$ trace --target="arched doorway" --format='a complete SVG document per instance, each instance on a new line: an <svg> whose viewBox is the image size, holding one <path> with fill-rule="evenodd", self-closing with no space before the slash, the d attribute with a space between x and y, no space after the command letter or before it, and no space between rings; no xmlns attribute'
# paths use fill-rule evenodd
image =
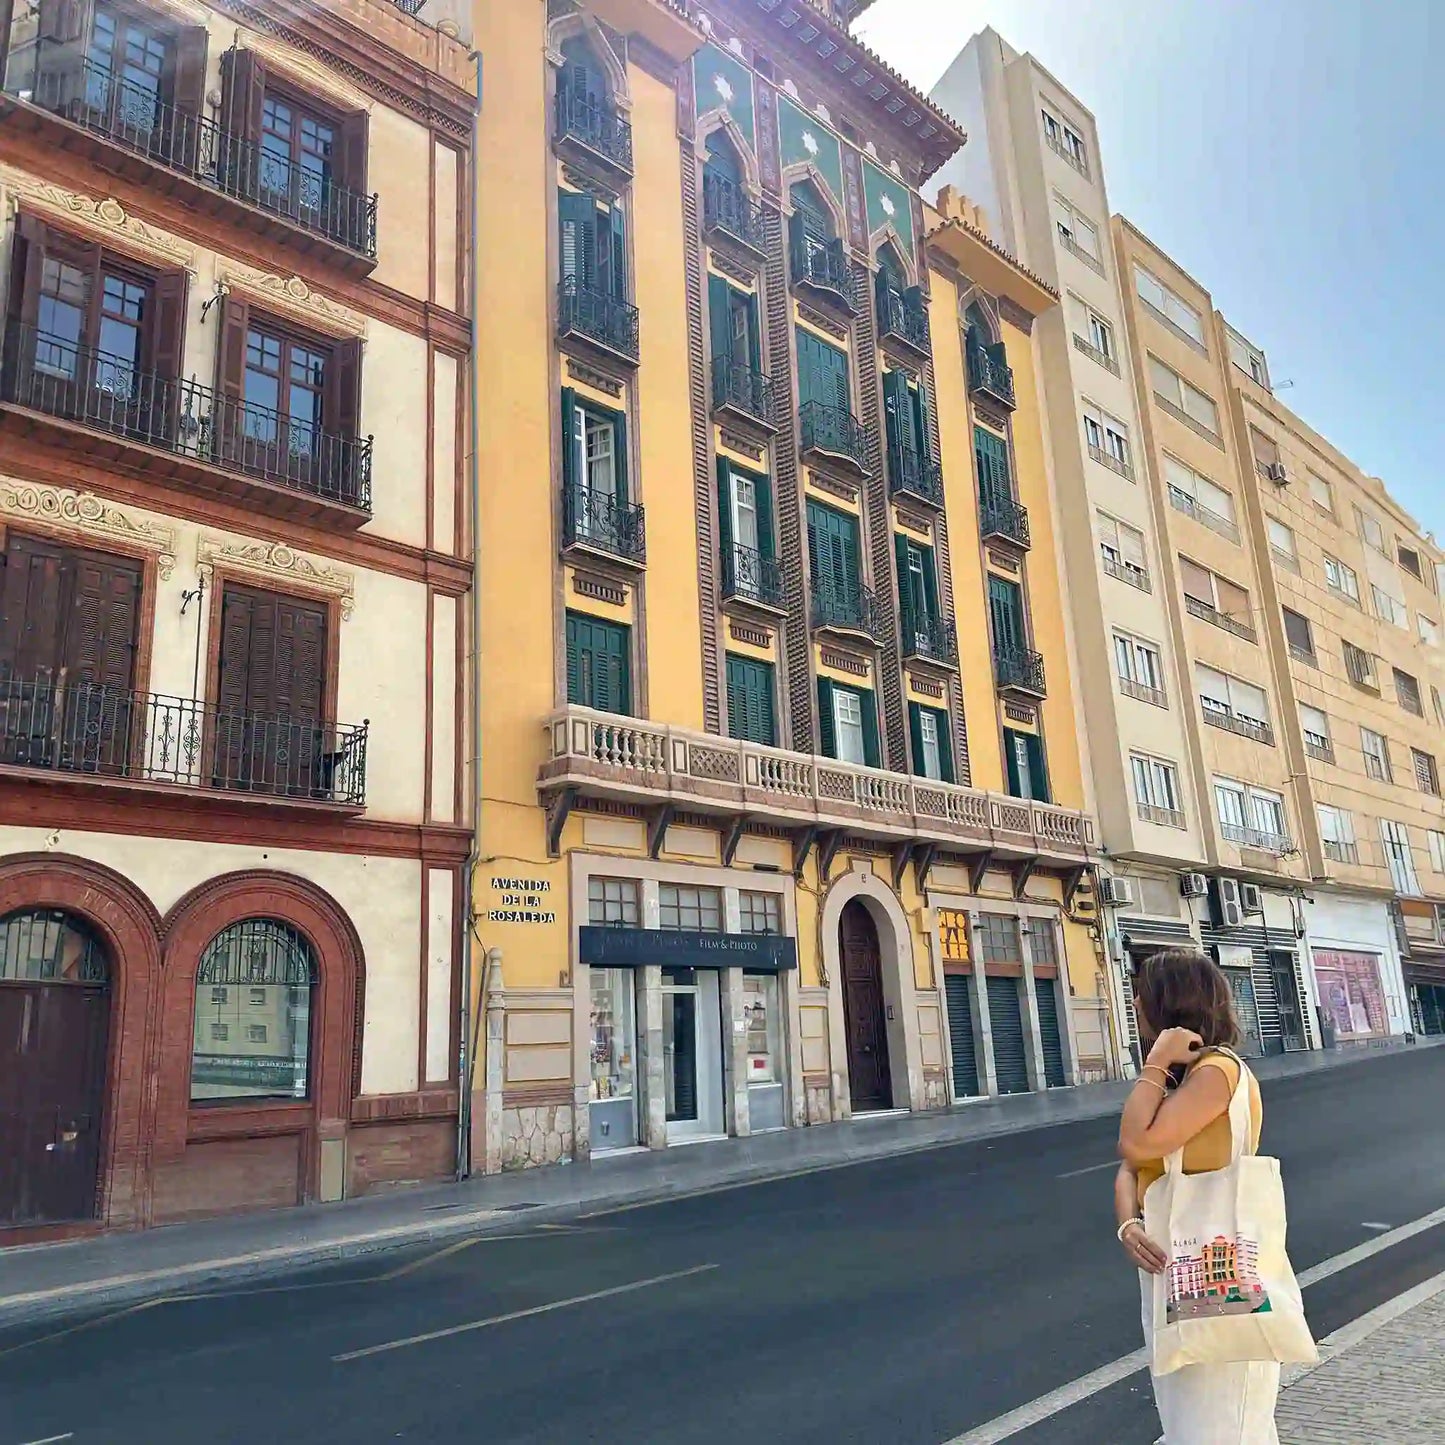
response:
<svg viewBox="0 0 1445 1445"><path fill-rule="evenodd" d="M75 1221L96 1216L109 1028L111 963L103 942L82 919L59 908L17 910L0 919L0 1227Z"/></svg>
<svg viewBox="0 0 1445 1445"><path fill-rule="evenodd" d="M853 1112L859 1113L891 1108L893 1101L880 945L877 930L868 907L856 897L844 906L840 922L840 953L843 982L843 1000L850 1090Z"/></svg>

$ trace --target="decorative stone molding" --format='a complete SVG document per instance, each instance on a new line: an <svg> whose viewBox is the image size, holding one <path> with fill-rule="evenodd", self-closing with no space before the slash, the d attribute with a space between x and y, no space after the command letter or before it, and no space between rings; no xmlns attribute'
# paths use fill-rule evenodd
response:
<svg viewBox="0 0 1445 1445"><path fill-rule="evenodd" d="M765 449L754 441L735 432L724 429L720 431L720 443L725 447L758 462L764 459Z"/></svg>
<svg viewBox="0 0 1445 1445"><path fill-rule="evenodd" d="M989 566L996 570L1017 575L1020 570L1019 560L1014 556L996 549L987 550L987 559Z"/></svg>
<svg viewBox="0 0 1445 1445"><path fill-rule="evenodd" d="M1008 421L1005 413L975 399L973 408L976 420L983 423L1001 434L1006 435L1008 430Z"/></svg>
<svg viewBox="0 0 1445 1445"><path fill-rule="evenodd" d="M573 574L575 589L579 595L588 597L619 607L627 605L630 590L624 585L596 574L578 571Z"/></svg>
<svg viewBox="0 0 1445 1445"><path fill-rule="evenodd" d="M851 654L825 648L821 653L822 665L860 677L866 677L869 673L869 666L866 660Z"/></svg>
<svg viewBox="0 0 1445 1445"><path fill-rule="evenodd" d="M828 475L818 470L810 468L807 473L809 482L816 489L850 503L857 503L859 496L859 488L855 485Z"/></svg>
<svg viewBox="0 0 1445 1445"><path fill-rule="evenodd" d="M760 648L771 648L773 640L772 634L768 629L756 627L737 621L730 621L729 626L730 635L733 640Z"/></svg>
<svg viewBox="0 0 1445 1445"><path fill-rule="evenodd" d="M831 336L837 340L846 342L849 338L849 329L824 313L798 302L797 311L799 319Z"/></svg>
<svg viewBox="0 0 1445 1445"><path fill-rule="evenodd" d="M624 388L621 380L607 373L590 366L570 356L567 361L568 372L571 379L593 387L615 398L621 397Z"/></svg>
<svg viewBox="0 0 1445 1445"><path fill-rule="evenodd" d="M931 518L921 513L909 510L900 505L895 505L895 514L897 521L900 525L921 535L931 535L933 523Z"/></svg>
<svg viewBox="0 0 1445 1445"><path fill-rule="evenodd" d="M243 33L241 44L263 58L268 72L281 74L305 89L324 96L351 111L370 111L373 103L363 92L342 80L336 70L260 34Z"/></svg>
<svg viewBox="0 0 1445 1445"><path fill-rule="evenodd" d="M360 313L315 291L299 276L286 277L257 271L228 262L219 271L218 280L228 288L243 293L269 310L282 312L312 329L321 330L332 335L361 338L366 335L367 319Z"/></svg>
<svg viewBox="0 0 1445 1445"><path fill-rule="evenodd" d="M120 508L90 493L0 477L0 513L23 521L29 520L79 533L86 538L104 543L121 543L147 551L155 556L160 579L170 579L176 561L173 530L143 519L134 518Z"/></svg>
<svg viewBox="0 0 1445 1445"><path fill-rule="evenodd" d="M750 288L756 279L757 266L743 264L718 245L713 245L709 251L709 263L712 268L739 282Z"/></svg>
<svg viewBox="0 0 1445 1445"><path fill-rule="evenodd" d="M207 25L211 14L205 6L190 0L148 0L148 8L161 12L180 24L199 26Z"/></svg>
<svg viewBox="0 0 1445 1445"><path fill-rule="evenodd" d="M18 200L67 224L97 235L106 242L168 267L193 266L195 249L168 233L131 217L114 197L97 200L84 194L67 190L7 166L0 168L0 185Z"/></svg>
<svg viewBox="0 0 1445 1445"><path fill-rule="evenodd" d="M283 543L251 542L228 542L219 538L202 536L197 543L197 563L203 575L209 576L218 564L228 569L256 576L271 584L300 586L309 591L327 594L338 599L343 620L350 619L354 606L355 577L351 572L319 564Z"/></svg>
<svg viewBox="0 0 1445 1445"><path fill-rule="evenodd" d="M912 689L916 693L936 699L942 699L945 694L945 686L942 681L923 677L910 673L909 682Z"/></svg>
<svg viewBox="0 0 1445 1445"><path fill-rule="evenodd" d="M1004 708L1005 716L1009 719L1026 725L1033 726L1037 725L1037 717L1036 710L1024 705L1012 702L1006 702Z"/></svg>
<svg viewBox="0 0 1445 1445"><path fill-rule="evenodd" d="M544 53L546 59L553 68L560 70L565 62L562 48L564 41L579 35L587 42L606 73L611 89L612 101L624 116L630 111L632 102L626 65L601 25L591 16L575 5L565 11L549 15Z"/></svg>

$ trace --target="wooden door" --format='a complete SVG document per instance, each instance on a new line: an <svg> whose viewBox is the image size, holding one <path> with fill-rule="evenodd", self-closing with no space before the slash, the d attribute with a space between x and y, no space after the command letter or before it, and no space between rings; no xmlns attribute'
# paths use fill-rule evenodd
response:
<svg viewBox="0 0 1445 1445"><path fill-rule="evenodd" d="M872 919L865 905L855 899L845 906L840 925L840 936L844 992L844 1009L852 1111L856 1113L891 1108L893 1101L879 939Z"/></svg>

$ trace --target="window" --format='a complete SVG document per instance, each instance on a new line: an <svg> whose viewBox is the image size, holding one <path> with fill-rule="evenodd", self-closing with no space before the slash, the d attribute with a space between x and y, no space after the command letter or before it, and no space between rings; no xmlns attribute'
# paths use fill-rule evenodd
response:
<svg viewBox="0 0 1445 1445"><path fill-rule="evenodd" d="M1089 307L1086 318L1086 338L1095 351L1106 361L1116 362L1117 358L1112 325Z"/></svg>
<svg viewBox="0 0 1445 1445"><path fill-rule="evenodd" d="M1306 747L1321 756L1328 755L1328 760L1332 760L1332 745L1328 717L1322 710L1306 704L1300 704L1299 711L1303 735Z"/></svg>
<svg viewBox="0 0 1445 1445"><path fill-rule="evenodd" d="M985 427L974 426L975 457L978 480L980 509L984 512L997 511L1007 514L1015 499L1007 442Z"/></svg>
<svg viewBox="0 0 1445 1445"><path fill-rule="evenodd" d="M1273 467L1279 465L1281 459L1277 443L1274 439L1251 426L1249 430L1252 455L1257 468L1266 473Z"/></svg>
<svg viewBox="0 0 1445 1445"><path fill-rule="evenodd" d="M1296 538L1292 529L1282 522L1271 517L1267 519L1267 530L1270 547L1276 559L1290 570L1298 572L1299 562Z"/></svg>
<svg viewBox="0 0 1445 1445"><path fill-rule="evenodd" d="M1236 521L1235 504L1232 494L1172 456L1164 453L1164 469L1169 498L1174 507L1235 542L1240 540Z"/></svg>
<svg viewBox="0 0 1445 1445"><path fill-rule="evenodd" d="M1334 861L1344 863L1356 863L1358 858L1351 814L1347 811L1333 806L1319 804L1317 810L1324 855Z"/></svg>
<svg viewBox="0 0 1445 1445"><path fill-rule="evenodd" d="M980 958L986 963L1022 963L1021 937L1019 919L1012 915L979 912L973 934L973 940Z"/></svg>
<svg viewBox="0 0 1445 1445"><path fill-rule="evenodd" d="M1431 829L1428 833L1428 838L1432 870L1439 874L1445 874L1445 832Z"/></svg>
<svg viewBox="0 0 1445 1445"><path fill-rule="evenodd" d="M1003 734L1008 787L1012 796L1046 802L1050 800L1048 782L1041 740L1036 734L1005 728Z"/></svg>
<svg viewBox="0 0 1445 1445"><path fill-rule="evenodd" d="M1226 327L1228 353L1233 364L1250 376L1259 385L1267 389L1270 387L1266 359L1263 353L1231 328Z"/></svg>
<svg viewBox="0 0 1445 1445"><path fill-rule="evenodd" d="M823 753L840 761L873 767L881 767L876 706L873 691L848 686L821 676L818 681L821 744Z"/></svg>
<svg viewBox="0 0 1445 1445"><path fill-rule="evenodd" d="M321 214L327 206L335 177L333 163L338 141L336 123L293 101L291 97L267 92L262 101L259 165L259 181L262 194L271 207L288 213L294 209Z"/></svg>
<svg viewBox="0 0 1445 1445"><path fill-rule="evenodd" d="M1397 543L1397 559L1400 567L1418 580L1425 581L1425 575L1422 564L1420 552L1416 549L1408 547L1402 543Z"/></svg>
<svg viewBox="0 0 1445 1445"><path fill-rule="evenodd" d="M1418 895L1420 890L1415 868L1412 848L1407 827L1403 823L1381 818L1380 823L1383 846L1387 863L1396 892L1407 895Z"/></svg>
<svg viewBox="0 0 1445 1445"><path fill-rule="evenodd" d="M1161 282L1150 272L1136 264L1135 269L1136 291L1141 300L1172 329L1180 333L1201 350L1206 349L1203 320L1200 313Z"/></svg>
<svg viewBox="0 0 1445 1445"><path fill-rule="evenodd" d="M1373 655L1342 639L1342 650L1347 674L1353 683L1359 686L1378 691L1379 683Z"/></svg>
<svg viewBox="0 0 1445 1445"><path fill-rule="evenodd" d="M910 700L908 704L914 774L936 781L955 782L949 715L946 710L932 708Z"/></svg>
<svg viewBox="0 0 1445 1445"><path fill-rule="evenodd" d="M1416 678L1398 668L1392 668L1393 677L1397 700L1400 706L1416 716L1424 716L1419 684Z"/></svg>
<svg viewBox="0 0 1445 1445"><path fill-rule="evenodd" d="M579 308L588 310L586 299L590 296L605 300L626 301L628 296L627 256L624 213L620 202L604 202L585 192L560 190L558 199L561 276L565 295L579 297Z"/></svg>
<svg viewBox="0 0 1445 1445"><path fill-rule="evenodd" d="M1324 574L1327 587L1338 595L1350 601L1356 606L1360 606L1360 594L1357 574L1346 564L1326 554L1324 558Z"/></svg>
<svg viewBox="0 0 1445 1445"><path fill-rule="evenodd" d="M225 1005L228 1001L229 995L229 991L225 986L215 987L211 989L211 1003L215 1005Z"/></svg>
<svg viewBox="0 0 1445 1445"><path fill-rule="evenodd" d="M1199 697L1206 721L1235 723L1240 725L1229 729L1265 741L1273 741L1269 722L1267 697L1263 689L1197 662L1195 669Z"/></svg>
<svg viewBox="0 0 1445 1445"><path fill-rule="evenodd" d="M1355 512L1358 534L1366 544L1378 552L1388 556L1383 529L1378 519L1371 514L1356 506Z"/></svg>
<svg viewBox="0 0 1445 1445"><path fill-rule="evenodd" d="M1053 198L1055 223L1060 242L1064 248L1081 259L1100 275L1104 274L1099 232L1094 223L1056 192Z"/></svg>
<svg viewBox="0 0 1445 1445"><path fill-rule="evenodd" d="M719 495L719 522L725 595L742 597L780 607L783 601L783 576L777 562L771 478L764 474L744 470L720 455L717 460Z"/></svg>
<svg viewBox="0 0 1445 1445"><path fill-rule="evenodd" d="M1304 616L1284 607L1282 613L1284 629L1291 655L1312 665L1317 665L1317 661L1310 623Z"/></svg>
<svg viewBox="0 0 1445 1445"><path fill-rule="evenodd" d="M915 541L899 532L895 537L902 622L907 650L932 656L936 650L930 624L939 616L935 558L933 547ZM907 636L911 632L917 632L917 637Z"/></svg>
<svg viewBox="0 0 1445 1445"><path fill-rule="evenodd" d="M774 747L777 742L774 671L773 665L769 662L728 652L726 659L728 734L732 738Z"/></svg>
<svg viewBox="0 0 1445 1445"><path fill-rule="evenodd" d="M866 758L863 734L861 700L857 693L843 688L834 693L834 721L837 755L840 760L862 764Z"/></svg>
<svg viewBox="0 0 1445 1445"><path fill-rule="evenodd" d="M931 460L932 447L929 429L929 411L926 388L906 371L896 368L887 368L883 381L885 430L891 468L896 472L895 484L915 481L922 460Z"/></svg>
<svg viewBox="0 0 1445 1445"><path fill-rule="evenodd" d="M566 657L568 702L573 705L593 708L603 712L627 715L631 712L630 674L630 628L569 610L566 616Z"/></svg>
<svg viewBox="0 0 1445 1445"><path fill-rule="evenodd" d="M1438 687L1432 684L1431 691L1433 709L1437 722L1445 728L1445 698Z"/></svg>
<svg viewBox="0 0 1445 1445"><path fill-rule="evenodd" d="M1133 478L1127 425L1091 403L1083 403L1083 417L1086 440L1091 456L1127 478Z"/></svg>
<svg viewBox="0 0 1445 1445"><path fill-rule="evenodd" d="M309 941L289 923L254 917L230 925L214 937L201 956L196 979L194 1034L190 1098L201 1103L269 1098L303 1099L309 1096L312 1001L318 978L317 959ZM241 987L245 986L249 1000L262 991L267 1022L247 1020L241 1028ZM227 999L217 1002L213 996L216 986L227 987Z"/></svg>
<svg viewBox="0 0 1445 1445"><path fill-rule="evenodd" d="M640 927L639 885L635 879L591 877L588 882L588 923L594 926Z"/></svg>
<svg viewBox="0 0 1445 1445"><path fill-rule="evenodd" d="M1096 523L1104 569L1109 575L1127 582L1143 591L1150 591L1150 584L1144 532L1103 512L1096 512Z"/></svg>
<svg viewBox="0 0 1445 1445"><path fill-rule="evenodd" d="M1217 813L1222 837L1240 846L1281 853L1289 850L1291 845L1283 796L1268 790L1225 779L1215 778L1214 785Z"/></svg>
<svg viewBox="0 0 1445 1445"><path fill-rule="evenodd" d="M1066 122L1060 120L1046 107L1041 112L1045 138L1049 146L1083 174L1088 175L1087 154L1084 141L1077 131Z"/></svg>
<svg viewBox="0 0 1445 1445"><path fill-rule="evenodd" d="M1419 790L1438 797L1440 792L1438 772L1435 757L1421 750L1411 748L1414 773Z"/></svg>
<svg viewBox="0 0 1445 1445"><path fill-rule="evenodd" d="M642 560L643 537L639 510L630 505L628 474L628 446L625 414L600 407L569 388L563 388L562 399L564 517L567 541L587 543L609 552L638 561Z"/></svg>
<svg viewBox="0 0 1445 1445"><path fill-rule="evenodd" d="M1370 777L1387 783L1393 781L1388 742L1384 736L1368 728L1361 726L1361 742L1365 773Z"/></svg>
<svg viewBox="0 0 1445 1445"><path fill-rule="evenodd" d="M1427 646L1437 649L1440 645L1440 630L1439 625L1422 613L1417 615L1417 625L1420 641Z"/></svg>
<svg viewBox="0 0 1445 1445"><path fill-rule="evenodd" d="M1313 504L1324 512L1333 513L1333 498L1330 483L1325 479L1312 471L1308 471L1306 478L1307 489Z"/></svg>
<svg viewBox="0 0 1445 1445"><path fill-rule="evenodd" d="M84 102L87 109L134 141L148 137L160 125L162 104L177 104L183 87L173 78L182 58L174 53L174 37L148 21L122 12L108 4L97 5L84 58ZM37 99L44 105L64 95L60 45L48 56L42 42L38 55ZM192 115L199 111L199 105L184 106Z"/></svg>
<svg viewBox="0 0 1445 1445"><path fill-rule="evenodd" d="M1391 595L1388 591L1373 582L1371 586L1374 607L1377 615L1380 619L1408 631L1408 610L1403 602Z"/></svg>
<svg viewBox="0 0 1445 1445"><path fill-rule="evenodd" d="M750 890L741 890L739 896L740 931L746 934L778 935L782 933L780 895L776 893Z"/></svg>
<svg viewBox="0 0 1445 1445"><path fill-rule="evenodd" d="M267 1001L267 994L265 988L254 988L250 990L248 1001L251 1007L261 1007L265 1005Z"/></svg>
<svg viewBox="0 0 1445 1445"><path fill-rule="evenodd" d="M1178 771L1175 763L1138 753L1130 753L1130 764L1136 805L1144 821L1160 822L1180 827L1184 826L1184 815Z"/></svg>
<svg viewBox="0 0 1445 1445"><path fill-rule="evenodd" d="M1186 381L1151 354L1148 359L1151 381L1157 398L1176 414L1205 432L1212 439L1218 440L1220 431L1216 404L1212 399Z"/></svg>
<svg viewBox="0 0 1445 1445"><path fill-rule="evenodd" d="M1161 706L1167 705L1161 652L1156 645L1128 634L1116 631L1113 640L1117 675L1123 692L1132 697Z"/></svg>
<svg viewBox="0 0 1445 1445"><path fill-rule="evenodd" d="M1249 594L1242 588L1181 555L1179 559L1183 592L1186 600L1186 609L1193 615L1251 641L1256 640Z"/></svg>
<svg viewBox="0 0 1445 1445"><path fill-rule="evenodd" d="M807 503L808 547L811 585L815 609L829 622L860 626L865 620L862 604L862 580L857 517L809 499Z"/></svg>
<svg viewBox="0 0 1445 1445"><path fill-rule="evenodd" d="M659 927L665 930L697 931L721 931L722 925L721 892L715 888L663 883L659 885Z"/></svg>

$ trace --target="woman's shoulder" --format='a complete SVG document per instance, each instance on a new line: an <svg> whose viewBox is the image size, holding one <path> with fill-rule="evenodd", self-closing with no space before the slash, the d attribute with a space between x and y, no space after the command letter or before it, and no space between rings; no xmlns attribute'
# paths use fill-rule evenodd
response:
<svg viewBox="0 0 1445 1445"><path fill-rule="evenodd" d="M1232 1091L1239 1081L1242 1064L1238 1057L1230 1050L1210 1047L1202 1050L1199 1056L1190 1067L1191 1072L1200 1068L1211 1067L1219 1069L1225 1076Z"/></svg>

